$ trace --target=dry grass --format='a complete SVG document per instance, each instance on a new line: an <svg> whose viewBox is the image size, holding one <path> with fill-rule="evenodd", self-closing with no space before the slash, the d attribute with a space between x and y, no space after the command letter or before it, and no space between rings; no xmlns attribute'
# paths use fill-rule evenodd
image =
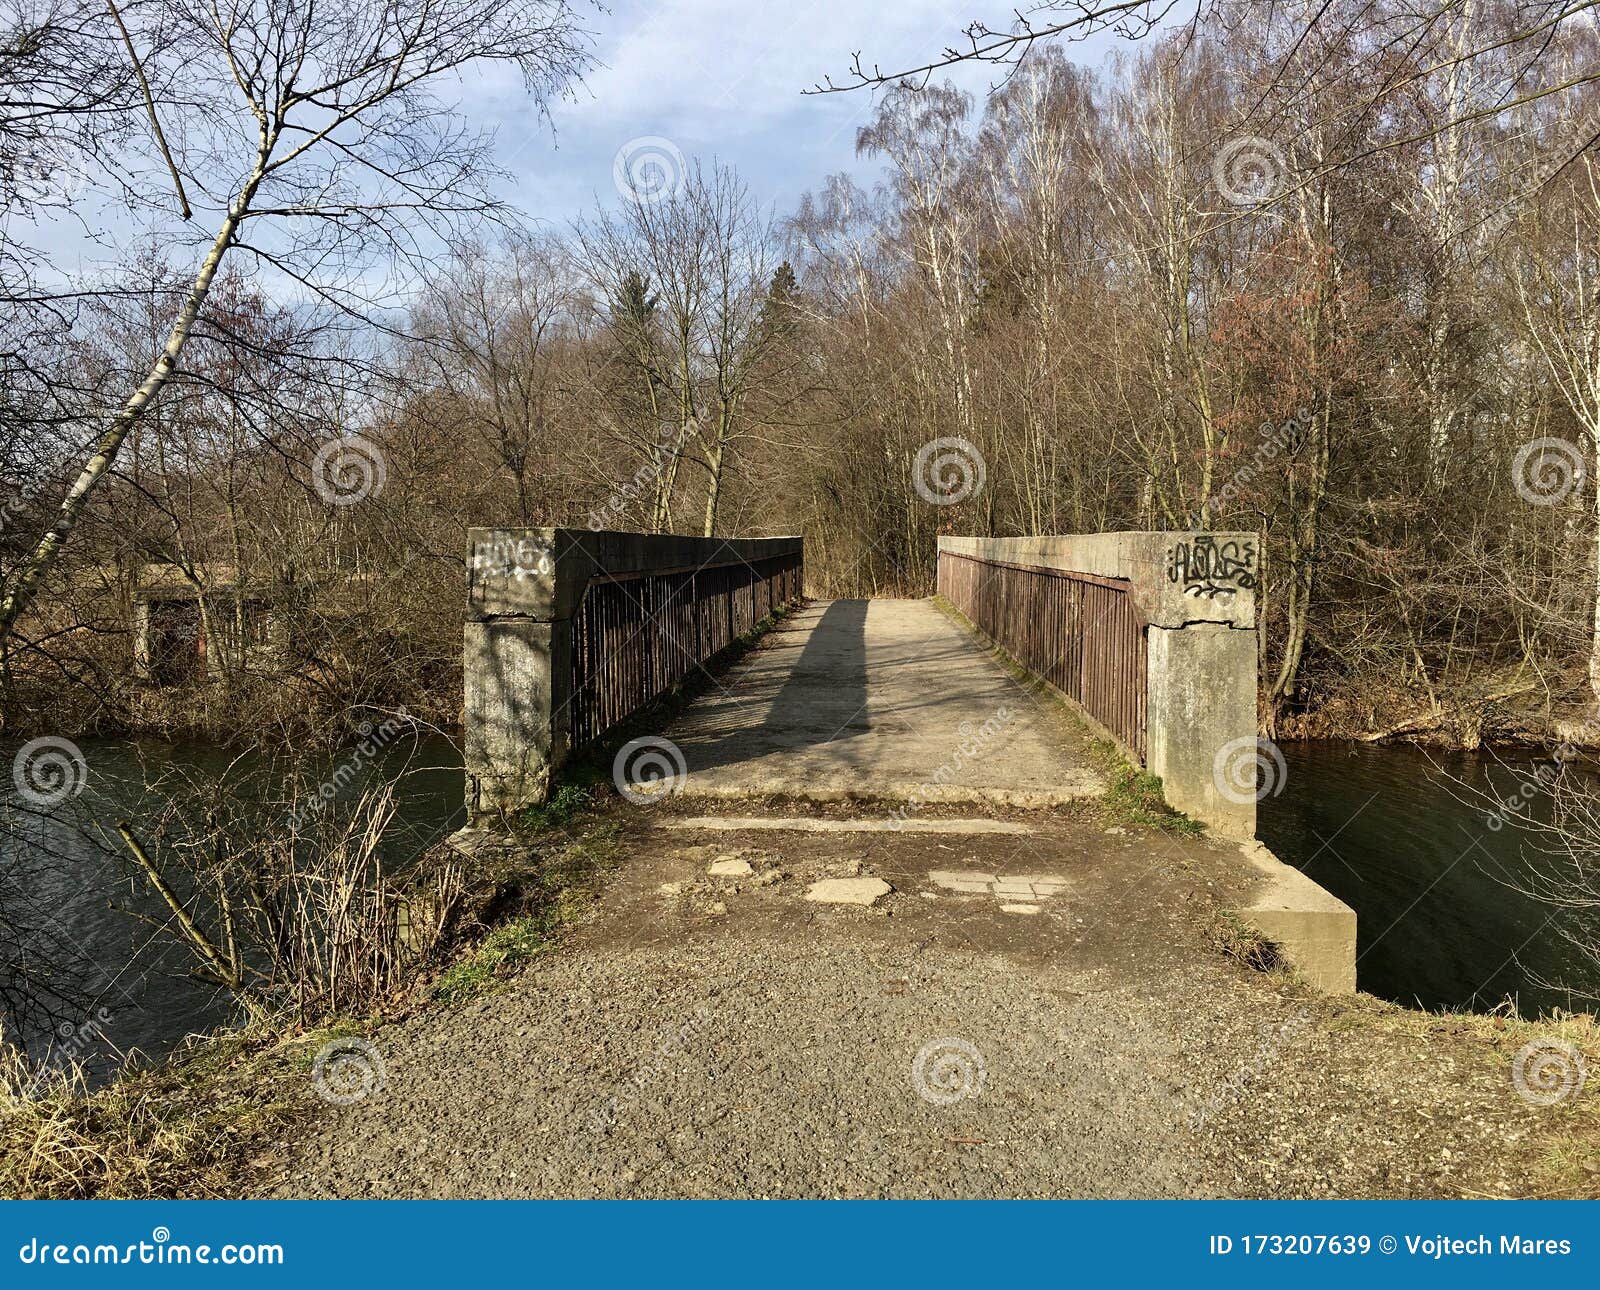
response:
<svg viewBox="0 0 1600 1290"><path fill-rule="evenodd" d="M1280 971L1286 966L1277 946L1257 929L1245 923L1233 911L1218 909L1213 914L1206 933L1208 941L1226 957L1252 970L1264 972Z"/></svg>
<svg viewBox="0 0 1600 1290"><path fill-rule="evenodd" d="M0 1046L0 1194L17 1199L209 1198L237 1194L239 1180L272 1151L271 1141L301 1112L311 1092L301 1063L294 1060L306 1043L260 1043L238 1035L205 1041L186 1056L157 1069L128 1074L104 1088L90 1093L81 1069L71 1066L28 1096L32 1073L9 1043Z"/></svg>
<svg viewBox="0 0 1600 1290"><path fill-rule="evenodd" d="M1505 1078L1507 1098L1518 1098L1511 1074L1528 1045L1554 1042L1576 1051L1585 1067L1585 1079L1577 1093L1549 1106L1527 1104L1525 1111L1533 1130L1524 1198L1600 1199L1600 1029L1593 1014L1556 1013L1536 1020L1524 1020L1505 1010L1492 1013L1422 1012L1361 995L1332 1022L1332 1029L1354 1029L1419 1039L1432 1044L1452 1044L1465 1055L1485 1063Z"/></svg>

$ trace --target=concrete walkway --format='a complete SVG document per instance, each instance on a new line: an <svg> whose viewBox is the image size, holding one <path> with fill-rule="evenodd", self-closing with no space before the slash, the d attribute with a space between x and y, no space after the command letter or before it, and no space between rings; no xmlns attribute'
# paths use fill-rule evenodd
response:
<svg viewBox="0 0 1600 1290"><path fill-rule="evenodd" d="M1100 793L1104 785L1088 765L1088 741L1080 728L1057 708L1020 685L939 609L926 600L838 600L814 603L794 616L664 732L682 751L687 770L685 792L691 797L734 798L786 795L824 801L866 798L1044 807Z"/></svg>

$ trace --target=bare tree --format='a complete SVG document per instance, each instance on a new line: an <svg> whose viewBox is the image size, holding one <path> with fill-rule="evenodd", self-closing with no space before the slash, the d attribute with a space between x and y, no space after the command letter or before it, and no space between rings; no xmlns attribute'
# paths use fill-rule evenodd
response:
<svg viewBox="0 0 1600 1290"><path fill-rule="evenodd" d="M171 0L155 0L126 15L129 47L142 52L143 83L153 89L152 119L169 116L185 126L170 169L196 215L181 237L199 256L191 284L175 308L162 349L147 372L103 424L49 528L10 579L0 606L0 641L10 636L77 524L84 506L118 458L128 435L169 384L225 260L240 253L287 276L317 298L350 308L360 305L372 253L419 259L429 254L431 237L465 218L491 216L500 206L486 187L493 172L487 138L467 132L433 89L475 63L503 63L518 69L534 102L541 106L585 66L583 35L563 0L253 0L222 10ZM141 176L132 175L121 196L131 202Z"/></svg>
<svg viewBox="0 0 1600 1290"><path fill-rule="evenodd" d="M730 169L716 164L707 172L696 163L661 200L632 200L620 214L602 212L575 231L579 257L599 296L620 316L613 325L650 390L651 406L669 427L668 493L680 459L694 460L706 472L702 532L714 535L731 448L752 432L748 404L763 360L776 338L764 307L777 263L777 240L770 223L762 218L744 183Z"/></svg>

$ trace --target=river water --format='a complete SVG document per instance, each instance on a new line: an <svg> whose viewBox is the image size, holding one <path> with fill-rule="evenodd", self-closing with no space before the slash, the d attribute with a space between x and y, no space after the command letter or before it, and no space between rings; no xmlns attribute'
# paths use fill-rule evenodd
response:
<svg viewBox="0 0 1600 1290"><path fill-rule="evenodd" d="M160 1056L191 1032L208 1029L230 1018L227 996L189 976L194 959L172 936L170 914L121 850L116 821L148 819L153 807L148 785L174 770L219 776L235 755L214 747L153 741L76 740L85 769L81 792L44 813L26 803L9 777L0 842L0 1008L9 1036L20 1037L32 1054L56 1061L69 1055L102 1075L131 1051ZM381 750L340 792L349 797L378 777L395 780L396 812L383 848L386 860L402 865L462 822L462 763L459 751L448 738L399 739ZM45 1017L18 1004L19 996L38 997L42 987L53 1015ZM11 769L16 748L7 746L0 767ZM29 980L20 982L18 964Z"/></svg>
<svg viewBox="0 0 1600 1290"><path fill-rule="evenodd" d="M1529 873L1544 864L1545 837L1517 820L1549 820L1550 800L1542 791L1527 798L1520 816L1507 817L1498 830L1489 826L1490 810L1479 794L1510 797L1550 760L1531 751L1451 752L1410 747L1320 741L1282 744L1286 770L1280 794L1266 797L1259 807L1258 836L1281 858L1298 867L1358 912L1358 988L1388 999L1431 1010L1488 1010L1509 999L1524 1016L1556 1008L1589 1011L1600 988L1592 970L1560 934L1561 922L1549 906L1523 893Z"/></svg>
<svg viewBox="0 0 1600 1290"><path fill-rule="evenodd" d="M1548 908L1516 890L1538 838L1514 823L1494 831L1469 790L1510 792L1534 758L1426 752L1403 746L1308 743L1284 745L1283 790L1260 805L1260 836L1274 851L1350 904L1358 913L1358 983L1367 993L1430 1009L1488 1009L1508 998L1528 1016L1555 1006L1585 1009L1584 991L1600 992L1557 933ZM19 808L15 792L6 808L8 827L0 836L0 998L8 1028L37 1053L64 1048L102 1074L130 1049L159 1056L187 1034L227 1020L228 1000L188 977L188 954L133 914L166 922L166 912L120 855L113 826L119 818L139 819L150 779L166 766L219 770L227 756L217 749L142 741L79 741L89 773L83 793L45 818ZM448 739L434 737L390 746L365 774L399 775L397 823L388 854L401 862L461 823L462 775L460 752ZM36 972L68 964L78 1002L48 1020L20 1018L13 1004L17 962ZM33 929L24 944L9 934L15 922ZM1535 797L1528 810L1537 815L1547 805Z"/></svg>

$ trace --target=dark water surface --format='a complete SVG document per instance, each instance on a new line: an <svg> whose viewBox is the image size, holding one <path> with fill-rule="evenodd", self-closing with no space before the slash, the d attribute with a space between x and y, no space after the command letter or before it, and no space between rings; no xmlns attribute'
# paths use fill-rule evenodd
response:
<svg viewBox="0 0 1600 1290"><path fill-rule="evenodd" d="M1468 754L1324 742L1281 745L1288 771L1282 792L1260 804L1260 836L1274 851L1351 905L1358 913L1358 983L1365 992L1428 1009L1488 1009L1508 998L1526 1015L1558 1006L1585 1011L1600 988L1560 935L1549 908L1517 890L1529 871L1538 837L1515 823L1494 831L1470 789L1506 795L1540 762L1532 753ZM88 780L81 795L45 816L23 806L9 782L0 842L0 902L6 929L18 923L35 929L30 941L0 945L0 997L9 1031L36 1053L66 1049L104 1074L120 1052L165 1053L186 1034L228 1019L228 1000L189 977L189 953L134 914L166 923L168 915L119 852L115 821L149 814L145 785L165 767L219 771L231 756L212 747L141 741L81 740ZM448 738L431 737L388 747L365 774L400 774L397 822L385 851L402 864L462 822L461 753ZM69 964L77 1004L45 1023L16 1016L5 993L15 985L8 966L19 961L40 973L49 965ZM1549 804L1538 796L1528 806L1535 816ZM7 767L15 748L0 749Z"/></svg>
<svg viewBox="0 0 1600 1290"><path fill-rule="evenodd" d="M154 809L146 785L175 768L219 774L236 755L207 745L173 745L155 740L74 740L89 771L80 794L43 814L23 801L9 774L2 776L4 827L0 832L1 990L7 1033L39 1057L72 1056L102 1075L125 1053L164 1054L187 1034L227 1021L230 1003L221 992L189 977L194 957L171 936L169 912L122 853L116 821L148 819ZM384 845L385 858L402 865L462 822L461 754L449 739L431 736L397 741L381 751L339 795L353 796L372 778L397 776L396 815ZM35 988L41 980L58 980L63 996L50 1000L55 1014L47 1019L13 1005L24 989L13 966L21 962ZM16 747L6 746L0 768L9 772ZM20 940L12 932L19 925L29 930Z"/></svg>
<svg viewBox="0 0 1600 1290"><path fill-rule="evenodd" d="M1334 742L1282 743L1288 772L1281 795L1264 798L1259 811L1258 835L1273 851L1353 907L1358 915L1358 987L1384 998L1429 1009L1489 1010L1509 998L1525 1016L1558 1007L1589 1011L1600 985L1561 935L1556 911L1520 891L1545 844L1538 834L1512 819L1497 831L1488 825L1489 807L1470 790L1506 797L1549 760L1530 751L1460 752ZM1548 819L1549 798L1542 791L1528 800L1524 816Z"/></svg>

